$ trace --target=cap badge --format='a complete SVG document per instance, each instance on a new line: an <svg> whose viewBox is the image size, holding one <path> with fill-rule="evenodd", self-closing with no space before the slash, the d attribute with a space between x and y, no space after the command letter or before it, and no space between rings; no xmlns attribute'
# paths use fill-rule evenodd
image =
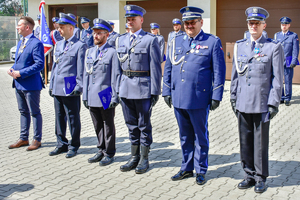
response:
<svg viewBox="0 0 300 200"><path fill-rule="evenodd" d="M126 8L126 10L130 11L131 10L131 6L128 5Z"/></svg>
<svg viewBox="0 0 300 200"><path fill-rule="evenodd" d="M253 13L258 13L258 9L257 8L253 8Z"/></svg>
<svg viewBox="0 0 300 200"><path fill-rule="evenodd" d="M190 10L188 6L186 9L186 11L189 11Z"/></svg>

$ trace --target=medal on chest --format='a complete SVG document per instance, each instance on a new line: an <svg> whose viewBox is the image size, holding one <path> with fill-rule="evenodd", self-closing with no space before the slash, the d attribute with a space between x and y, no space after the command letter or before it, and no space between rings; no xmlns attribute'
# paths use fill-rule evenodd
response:
<svg viewBox="0 0 300 200"><path fill-rule="evenodd" d="M257 54L261 51L260 50L259 48L255 48L254 51L255 54Z"/></svg>

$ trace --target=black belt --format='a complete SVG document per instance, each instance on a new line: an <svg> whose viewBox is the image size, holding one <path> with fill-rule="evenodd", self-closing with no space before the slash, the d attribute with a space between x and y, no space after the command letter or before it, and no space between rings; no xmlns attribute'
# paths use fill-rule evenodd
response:
<svg viewBox="0 0 300 200"><path fill-rule="evenodd" d="M125 75L129 77L134 77L135 75L135 77L150 76L150 71L138 71L124 70L123 73L123 75Z"/></svg>

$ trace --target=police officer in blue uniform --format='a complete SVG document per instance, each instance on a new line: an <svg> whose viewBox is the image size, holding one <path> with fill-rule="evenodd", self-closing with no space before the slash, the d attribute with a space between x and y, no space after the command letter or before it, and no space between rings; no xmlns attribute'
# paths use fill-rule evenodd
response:
<svg viewBox="0 0 300 200"><path fill-rule="evenodd" d="M249 31L251 35L250 39L244 39L237 41L234 47L234 52L231 82L231 102L233 110L238 119L238 126L240 142L240 154L242 167L245 173L244 180L238 184L238 189L246 189L255 185L254 192L261 193L267 189L265 183L269 174L268 169L268 154L269 130L270 120L277 114L281 96L283 73L283 58L284 60L283 49L279 43L269 38L264 38L263 31L266 26L265 20L269 17L269 13L264 9L260 7L248 7L245 13L247 17Z"/></svg>
<svg viewBox="0 0 300 200"><path fill-rule="evenodd" d="M150 29L152 34L156 35L156 36L158 39L158 41L160 49L161 55L160 53L161 57L161 63L165 61L164 53L165 49L165 41L163 36L161 35L160 34L160 28L159 24L155 23L151 23L150 25Z"/></svg>
<svg viewBox="0 0 300 200"><path fill-rule="evenodd" d="M169 49L169 45L171 40L177 35L183 34L185 32L181 30L181 27L182 23L180 19L176 18L175 18L172 20L173 28L174 31L173 31L168 34L167 47L166 53L166 57L168 57Z"/></svg>
<svg viewBox="0 0 300 200"><path fill-rule="evenodd" d="M34 31L35 32L33 32L35 37L39 39L40 39L40 20L41 16L39 15L37 15L38 25Z"/></svg>
<svg viewBox="0 0 300 200"><path fill-rule="evenodd" d="M92 36L93 31L89 25L90 20L89 19L85 17L81 17L81 24L83 28L80 33L80 40L85 43L87 44L88 48L92 47L94 46L93 35Z"/></svg>
<svg viewBox="0 0 300 200"><path fill-rule="evenodd" d="M112 28L112 30L109 34L109 36L107 40L108 44L114 47L115 47L115 42L117 38L117 36L118 38L120 34L118 34L118 33L114 31L114 22L110 21L107 21L110 25Z"/></svg>
<svg viewBox="0 0 300 200"><path fill-rule="evenodd" d="M59 26L59 33L65 38L57 43L54 50L54 62L51 75L49 91L50 96L54 96L55 120L55 133L57 137L57 144L56 149L49 153L50 156L57 155L63 152L68 152L65 157L70 158L75 156L80 145L80 133L81 129L80 118L80 96L82 92L83 82L82 83L83 76L85 52L87 48L87 45L79 40L74 34L74 29L77 21L72 18L68 14L60 13L58 22ZM70 141L66 137L66 133L67 119L72 139ZM72 84L74 88L70 88ZM68 90L72 90L69 94Z"/></svg>
<svg viewBox="0 0 300 200"><path fill-rule="evenodd" d="M22 16L19 21L17 27L18 32L22 37L17 46L15 61L14 65L6 72L13 77L13 88L15 88L16 97L20 114L20 125L21 127L19 140L15 143L9 146L9 149L30 145L28 141L31 117L32 115L34 135L32 143L26 150L35 150L41 146L42 132L42 116L40 110L40 91L44 86L39 72L44 68L44 49L43 45L33 34L33 29L35 24L32 18Z"/></svg>
<svg viewBox="0 0 300 200"><path fill-rule="evenodd" d="M214 110L218 107L223 95L226 69L225 65L224 54L221 44L221 40L216 36L206 33L202 30L203 22L202 16L203 10L197 7L188 6L180 9L186 34L176 35L170 42L170 51L165 66L163 80L163 91L162 95L166 103L169 107L173 104L176 118L178 123L182 152L182 162L180 171L170 179L174 181L194 176L193 175L194 168L196 172L196 183L201 186L206 182L205 177L208 167L209 134L207 126L209 111Z"/></svg>
<svg viewBox="0 0 300 200"><path fill-rule="evenodd" d="M291 105L290 100L291 102L292 92L292 83L294 71L294 67L299 64L298 60L299 48L299 41L298 36L296 33L289 31L291 21L293 21L288 17L283 17L280 19L281 25L281 30L283 31L275 33L274 38L276 41L280 42L284 50L285 57L284 66L284 78L285 86L282 91L281 103L285 103L286 107Z"/></svg>
<svg viewBox="0 0 300 200"><path fill-rule="evenodd" d="M144 20L143 16L146 12L143 8L135 5L127 5L123 8L127 11L125 15L130 32L120 35L116 41L116 48L121 66L118 73L120 74L117 83L116 90L120 98L126 125L127 125L129 132L129 138L131 142L131 159L124 165L119 168L122 172L134 169L137 174L145 173L149 167L148 155L152 141L152 127L150 119L153 107L158 100L161 90L161 79L162 75L160 63L160 51L157 38L152 34L142 30L142 24Z"/></svg>
<svg viewBox="0 0 300 200"><path fill-rule="evenodd" d="M59 26L60 25L56 22L60 19L57 17L53 17L52 19L53 25L55 29L51 31L50 36L52 40L54 46L58 41L63 40L63 38L60 34L58 30Z"/></svg>
<svg viewBox="0 0 300 200"><path fill-rule="evenodd" d="M85 58L85 67L83 83L83 102L85 107L89 109L94 126L98 141L97 146L99 150L92 158L88 159L88 163L99 162L100 166L104 166L113 162L116 150L115 143L115 137L116 139L114 120L115 112L115 108L118 104L118 99L115 88L116 78L115 72L118 71L113 69L119 66L118 58L115 49L107 43L107 39L113 28L104 20L98 18L94 20L93 33L92 32L94 38L95 46L87 50ZM109 108L105 109L98 95L98 93L108 88L108 87L112 87L112 97Z"/></svg>

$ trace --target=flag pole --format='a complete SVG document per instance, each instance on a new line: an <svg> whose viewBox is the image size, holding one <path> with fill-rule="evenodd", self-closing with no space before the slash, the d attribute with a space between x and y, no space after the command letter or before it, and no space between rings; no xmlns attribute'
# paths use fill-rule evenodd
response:
<svg viewBox="0 0 300 200"><path fill-rule="evenodd" d="M47 71L47 65L46 60L47 60L45 56L44 69L44 76L45 78L44 80L46 87L48 83L47 80L48 82Z"/></svg>

